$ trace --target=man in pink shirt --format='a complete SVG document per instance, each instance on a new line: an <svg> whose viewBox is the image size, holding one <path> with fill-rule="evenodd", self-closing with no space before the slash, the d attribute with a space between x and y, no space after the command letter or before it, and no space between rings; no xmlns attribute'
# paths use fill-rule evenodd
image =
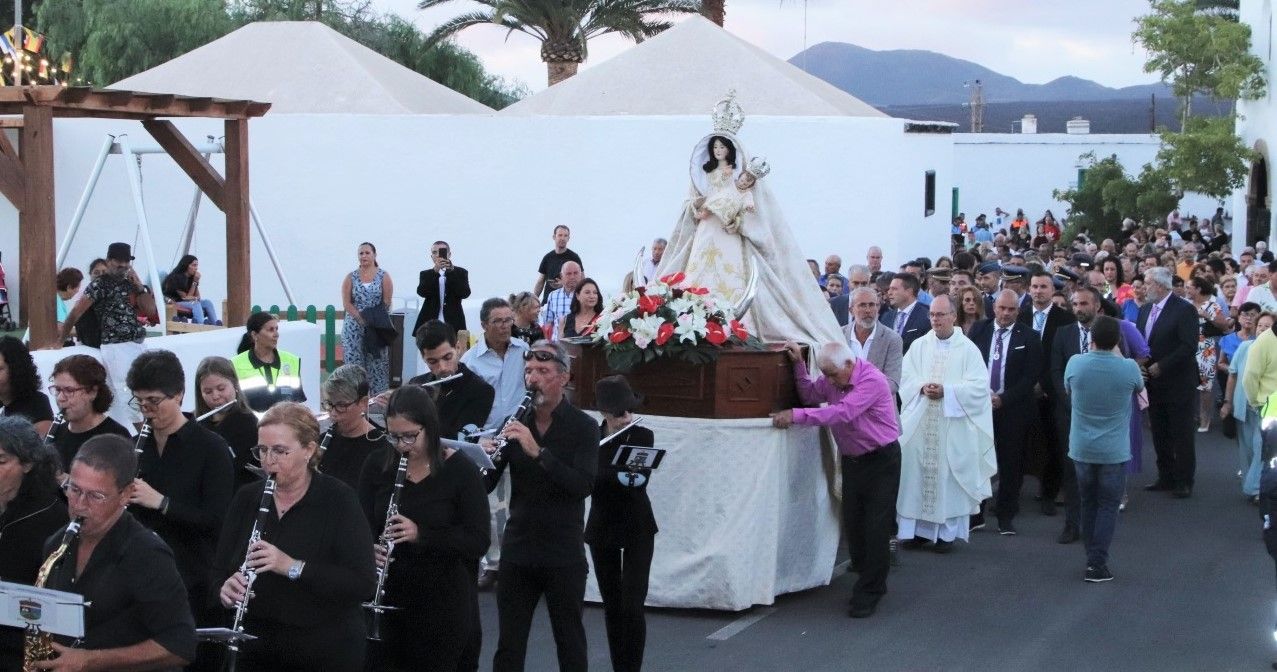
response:
<svg viewBox="0 0 1277 672"><path fill-rule="evenodd" d="M803 361L799 347L792 342L785 345L790 357L801 403L819 408L797 408L772 414L773 426L785 429L792 424L829 427L841 455L843 520L851 558L851 570L859 574L850 601L850 616L854 618L870 617L886 591L890 562L889 541L892 535L901 461L898 439L900 434L894 398L887 378L869 362L857 359L844 342L826 343L817 353L817 363L824 377L812 378Z"/></svg>

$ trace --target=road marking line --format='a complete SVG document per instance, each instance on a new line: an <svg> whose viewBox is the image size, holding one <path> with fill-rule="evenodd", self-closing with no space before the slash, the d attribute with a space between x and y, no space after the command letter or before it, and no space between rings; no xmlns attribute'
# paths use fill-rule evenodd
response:
<svg viewBox="0 0 1277 672"><path fill-rule="evenodd" d="M707 636L708 640L722 641L726 640L741 632L776 611L775 607L761 607Z"/></svg>

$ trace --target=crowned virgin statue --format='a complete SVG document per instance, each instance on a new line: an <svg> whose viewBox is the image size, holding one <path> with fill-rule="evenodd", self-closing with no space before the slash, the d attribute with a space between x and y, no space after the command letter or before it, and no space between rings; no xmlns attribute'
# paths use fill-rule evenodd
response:
<svg viewBox="0 0 1277 672"><path fill-rule="evenodd" d="M736 136L745 117L732 92L715 106L713 114L714 132L699 141L693 150L690 164L691 188L657 272L658 277L683 271L686 285L704 287L726 298L732 305L749 308L740 318L761 340L780 342L792 340L816 344L845 340L824 295L812 275L764 179L771 169L763 157L750 158Z"/></svg>

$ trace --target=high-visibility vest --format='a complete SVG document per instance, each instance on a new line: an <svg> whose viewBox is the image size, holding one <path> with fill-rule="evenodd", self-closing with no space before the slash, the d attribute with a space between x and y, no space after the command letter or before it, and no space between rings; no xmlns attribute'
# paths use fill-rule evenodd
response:
<svg viewBox="0 0 1277 672"><path fill-rule="evenodd" d="M250 406L254 411L263 412L279 401L305 401L305 395L301 388L300 367L300 360L297 356L282 350L276 350L278 366L264 365L259 368L254 366L250 358L251 350L237 354L232 360L241 387Z"/></svg>

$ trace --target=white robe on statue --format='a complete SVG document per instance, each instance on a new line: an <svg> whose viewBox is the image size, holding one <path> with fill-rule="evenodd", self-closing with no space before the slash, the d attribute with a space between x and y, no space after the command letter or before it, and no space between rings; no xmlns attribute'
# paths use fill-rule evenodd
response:
<svg viewBox="0 0 1277 672"><path fill-rule="evenodd" d="M991 477L996 473L989 374L978 347L956 328L949 338L941 341L932 330L914 343L904 358L900 388L902 400L901 472L897 506L900 540L916 537L947 541L969 538L969 516L978 511L980 502L992 496ZM920 392L927 383L941 383L944 397L932 401Z"/></svg>

